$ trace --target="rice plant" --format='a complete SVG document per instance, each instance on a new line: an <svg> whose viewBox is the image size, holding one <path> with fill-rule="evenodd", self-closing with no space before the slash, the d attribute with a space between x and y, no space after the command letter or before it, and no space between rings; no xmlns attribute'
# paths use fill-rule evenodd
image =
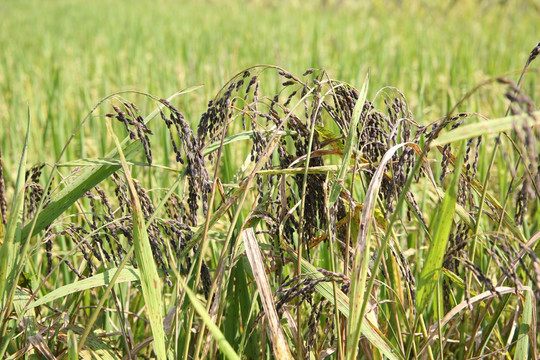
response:
<svg viewBox="0 0 540 360"><path fill-rule="evenodd" d="M509 112L494 119L475 113L457 112L460 102L437 121L423 125L415 119L404 93L393 86L371 91L369 73L359 87L334 79L323 69L309 69L299 76L277 66L252 66L232 77L208 103L199 120L187 119L176 101L198 89L192 87L165 99L142 93L117 93L102 100L79 125L79 130L104 121L112 148L100 157L65 159L61 154L54 165L38 164L27 169L28 139L25 143L15 182L6 187L0 171L0 198L3 242L0 254L0 293L2 298L0 355L12 358L34 354L41 357L98 358L334 358L360 359L459 358L536 358L538 350L537 311L540 298L539 229L539 119L536 105L518 83L506 78L494 78L475 89L505 87ZM155 110L145 115L130 98L152 102ZM530 54L525 71L538 54L539 45ZM265 83L280 84L275 92L267 93ZM156 129L168 135L154 140ZM64 154L76 132L62 149ZM32 131L29 113L27 135Z"/></svg>

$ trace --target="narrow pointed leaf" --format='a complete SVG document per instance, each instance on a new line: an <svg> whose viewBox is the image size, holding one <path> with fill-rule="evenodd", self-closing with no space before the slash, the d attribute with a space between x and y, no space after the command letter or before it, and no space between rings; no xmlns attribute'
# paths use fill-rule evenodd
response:
<svg viewBox="0 0 540 360"><path fill-rule="evenodd" d="M349 133L346 140L343 158L339 172L337 176L338 181L335 181L330 192L329 205L331 208L337 200L341 191L341 182L344 178L348 169L353 150L353 146L356 145L356 137L358 124L363 110L367 94L369 83L369 72L366 76L353 110L352 116L349 129Z"/></svg>
<svg viewBox="0 0 540 360"><path fill-rule="evenodd" d="M457 160L452 181L444 196L439 213L434 220L432 241L429 247L427 257L422 269L418 283L416 303L418 313L422 313L427 308L442 273L442 265L453 221L458 192L458 188L461 171L463 148L463 142L457 156Z"/></svg>

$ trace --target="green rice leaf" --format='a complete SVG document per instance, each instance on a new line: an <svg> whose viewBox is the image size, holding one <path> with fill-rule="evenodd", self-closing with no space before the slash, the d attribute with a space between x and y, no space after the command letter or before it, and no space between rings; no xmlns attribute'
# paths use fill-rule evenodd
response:
<svg viewBox="0 0 540 360"><path fill-rule="evenodd" d="M118 359L119 354L115 352L111 346L101 338L93 334L89 334L88 338L86 339L84 348L80 352L80 357L84 359L88 359L92 360L96 359L111 360ZM80 335L84 333L84 329L78 326L72 325L71 324L67 326L67 331L68 335L72 333L72 343L77 350L76 341L77 337L74 335Z"/></svg>
<svg viewBox="0 0 540 360"><path fill-rule="evenodd" d="M516 127L521 127L526 124L530 126L536 126L540 125L540 112L534 112L534 119L527 115L518 115L488 120L481 121L473 124L461 126L451 131L444 133L432 142L432 146L441 146L447 144L480 136L489 135L511 130Z"/></svg>
<svg viewBox="0 0 540 360"><path fill-rule="evenodd" d="M3 310L8 305L10 294L13 294L13 290L17 284L18 275L14 271L17 257L23 257L18 253L22 247L21 240L21 234L25 193L25 175L28 146L28 142L30 130L30 111L28 110L27 130L19 165L17 173L17 179L15 185L15 190L12 204L6 227L5 237L0 250L0 304Z"/></svg>
<svg viewBox="0 0 540 360"><path fill-rule="evenodd" d="M454 168L455 170L451 183L444 196L440 210L434 220L432 242L429 246L428 254L420 275L417 288L417 299L416 297L417 312L420 314L427 308L442 273L441 268L453 222L458 191L458 187L461 170L461 166L463 162L464 144L461 143L460 150L456 157L458 159Z"/></svg>
<svg viewBox="0 0 540 360"><path fill-rule="evenodd" d="M109 123L107 123L108 127L113 138L121 161L123 170L128 188L132 207L133 229L133 241L139 272L142 290L143 295L147 309L147 314L150 324L154 340L153 344L155 353L159 360L165 360L167 356L165 344L165 334L163 324L162 286L153 257L152 251L148 237L143 213L137 192L134 185L130 169L126 162L121 145L111 129Z"/></svg>
<svg viewBox="0 0 540 360"><path fill-rule="evenodd" d="M337 200L342 189L341 188L342 180L344 179L348 169L353 150L353 145L356 145L356 137L358 124L360 119L367 95L369 83L369 73L368 73L361 88L359 96L355 104L349 129L349 133L346 140L342 162L337 177L337 181L334 182L330 193L329 202L329 206L331 209Z"/></svg>
<svg viewBox="0 0 540 360"><path fill-rule="evenodd" d="M523 306L522 319L518 329L516 350L514 358L519 359L529 359L529 349L530 345L536 345L536 333L537 331L535 322L533 322L533 311L534 302L533 300L534 294L531 290L524 293L524 302ZM532 352L536 351L537 347L535 346L531 346Z"/></svg>
<svg viewBox="0 0 540 360"><path fill-rule="evenodd" d="M31 309L44 304L77 292L84 291L93 288L103 286L107 286L118 270L117 268L111 269L71 284L65 285L54 290L42 297L30 303L27 309ZM135 281L139 281L139 270L132 267L124 267L121 271L115 283L119 283Z"/></svg>

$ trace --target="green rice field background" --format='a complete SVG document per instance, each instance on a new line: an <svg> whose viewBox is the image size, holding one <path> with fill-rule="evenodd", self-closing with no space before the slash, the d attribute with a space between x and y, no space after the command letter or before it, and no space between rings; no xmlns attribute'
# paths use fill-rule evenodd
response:
<svg viewBox="0 0 540 360"><path fill-rule="evenodd" d="M191 121L196 122L201 110L228 79L245 68L257 64L277 65L299 75L309 68L325 68L333 78L357 85L370 70L372 90L393 85L404 92L416 115L427 122L443 115L468 91L485 79L521 69L531 49L538 42L536 18L539 5L533 1L471 1L409 2L391 1L343 2L335 1L285 4L280 2L160 1L156 2L98 1L90 3L75 1L4 1L0 6L3 17L0 36L2 48L1 77L2 97L0 104L2 123L8 125L11 136L2 138L5 160L12 164L15 159L5 153L17 154L18 138L23 137L27 103L32 113L33 125L41 130L31 135L40 155L37 161L47 160L47 154L56 155L77 122L102 97L120 90L139 90L166 97L184 88L204 84L204 88L191 95L184 108ZM478 110L480 102L489 115L503 111L506 104L493 100L495 90L491 89L475 96L464 109L470 111ZM84 130L78 142L92 139Z"/></svg>
<svg viewBox="0 0 540 360"><path fill-rule="evenodd" d="M0 358L169 359L535 359L539 358L540 252L540 139L538 70L540 1L532 0L424 0L204 1L7 0L0 2L0 213Z"/></svg>

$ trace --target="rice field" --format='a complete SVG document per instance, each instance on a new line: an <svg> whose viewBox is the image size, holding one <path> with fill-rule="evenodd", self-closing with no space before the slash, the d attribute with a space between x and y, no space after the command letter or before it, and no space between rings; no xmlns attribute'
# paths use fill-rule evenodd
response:
<svg viewBox="0 0 540 360"><path fill-rule="evenodd" d="M283 3L275 1L59 1L6 1L0 3L0 122L0 212L0 358L170 359L535 359L539 357L538 312L540 301L540 165L537 57L540 53L537 22L540 5L535 1L324 1Z"/></svg>

